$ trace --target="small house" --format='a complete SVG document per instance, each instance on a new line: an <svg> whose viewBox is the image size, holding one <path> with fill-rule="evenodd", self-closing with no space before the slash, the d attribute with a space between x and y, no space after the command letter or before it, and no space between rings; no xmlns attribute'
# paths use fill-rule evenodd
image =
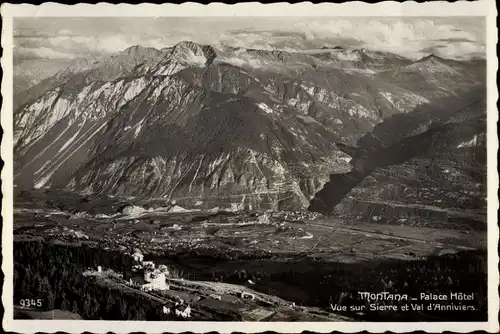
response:
<svg viewBox="0 0 500 334"><path fill-rule="evenodd" d="M210 294L209 297L213 299L220 300L221 300L221 296L214 294Z"/></svg>
<svg viewBox="0 0 500 334"><path fill-rule="evenodd" d="M185 318L189 318L191 315L191 309L189 305L181 305L175 309L175 315L179 317Z"/></svg>
<svg viewBox="0 0 500 334"><path fill-rule="evenodd" d="M155 263L152 261L142 261L142 264L144 268L153 269L155 268Z"/></svg>
<svg viewBox="0 0 500 334"><path fill-rule="evenodd" d="M249 299L253 300L255 299L255 295L244 291L239 294L239 296L243 299Z"/></svg>
<svg viewBox="0 0 500 334"><path fill-rule="evenodd" d="M147 281L147 284L142 285L141 289L145 291L160 290L168 290L170 286L166 285L165 274L160 272L157 270L154 271L148 271L144 272L144 274L143 278L146 283Z"/></svg>
<svg viewBox="0 0 500 334"><path fill-rule="evenodd" d="M144 256L140 253L136 252L137 253L132 254L132 257L134 261L139 262L143 262L143 260Z"/></svg>

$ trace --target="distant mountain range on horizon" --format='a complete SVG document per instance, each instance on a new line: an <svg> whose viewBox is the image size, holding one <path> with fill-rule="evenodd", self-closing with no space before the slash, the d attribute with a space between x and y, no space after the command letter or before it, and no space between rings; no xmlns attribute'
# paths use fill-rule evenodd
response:
<svg viewBox="0 0 500 334"><path fill-rule="evenodd" d="M51 59L47 58L31 59L20 62L14 67L14 92L19 93L38 83L44 79L53 75L59 71L64 71L69 65L71 68L71 63L82 61L88 61L85 57L74 59ZM290 53L305 53L313 51L341 51L350 50L354 51L358 50L362 52L370 49L360 48L351 48L340 45L326 46L317 49L295 50L296 51L277 50L275 51ZM175 47L175 45L166 47L159 49L152 47L144 47L140 45L133 45L120 52L125 52L132 49L147 49L160 51ZM406 59L416 61L424 59L429 56L433 56L447 60L432 53L417 59L406 58ZM257 49L232 47L228 45L222 45L223 49L238 49L255 50ZM469 59L469 61L486 61L485 57L477 57ZM90 61L98 61L111 55L107 54L93 59ZM188 41L182 41L177 44L188 43L195 43Z"/></svg>

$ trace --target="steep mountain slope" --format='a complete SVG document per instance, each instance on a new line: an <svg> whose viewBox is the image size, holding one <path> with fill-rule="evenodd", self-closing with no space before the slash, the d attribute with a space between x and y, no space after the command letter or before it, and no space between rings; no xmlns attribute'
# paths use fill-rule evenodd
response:
<svg viewBox="0 0 500 334"><path fill-rule="evenodd" d="M69 60L62 60L58 59L54 60L45 59L39 60L26 60L14 65L14 96L19 97L21 93L37 84L43 80L54 75L61 70L67 67L73 61Z"/></svg>
<svg viewBox="0 0 500 334"><path fill-rule="evenodd" d="M448 96L451 94L458 95L469 90L472 87L479 87L484 84L486 75L485 64L479 64L472 62L468 63L444 59L432 54L410 64L382 72L378 75L387 80L398 83L402 87L409 89L427 98L433 99Z"/></svg>
<svg viewBox="0 0 500 334"><path fill-rule="evenodd" d="M315 211L345 216L352 220L360 219L395 224L457 228L485 229L486 189L486 95L484 90L480 89L455 99L448 98L438 101L435 106L428 106L409 114L396 115L379 124L375 129L360 140L352 161L354 168L350 173L332 175L331 179L311 202L310 208Z"/></svg>
<svg viewBox="0 0 500 334"><path fill-rule="evenodd" d="M27 103L30 103L39 98L51 90L63 85L74 85L79 83L86 84L97 81L109 81L129 75L138 70L138 65L146 66L163 55L162 51L152 48L146 48L139 46L133 46L121 52L96 59L81 59L71 63L69 66L59 71L54 75L47 78L23 92L14 96L14 109L15 111Z"/></svg>
<svg viewBox="0 0 500 334"><path fill-rule="evenodd" d="M34 86L17 103L18 107L14 113L15 139L15 183L19 188L52 187L82 192L93 192L144 198L174 199L183 205L218 206L236 209L251 208L297 209L307 207L310 200L332 174L349 172L351 158L344 147L355 144L387 117L410 112L432 102L431 98L418 89L388 80L387 73L416 65L395 55L360 50L330 49L313 52L293 53L224 47L219 49L190 42L182 42L174 46L160 50L137 47L94 61L79 62ZM453 80L443 80L450 95L470 81L470 87L477 85L463 73L469 64L454 64ZM418 67L409 70L427 76L425 69ZM458 89L454 81L461 79L465 80Z"/></svg>

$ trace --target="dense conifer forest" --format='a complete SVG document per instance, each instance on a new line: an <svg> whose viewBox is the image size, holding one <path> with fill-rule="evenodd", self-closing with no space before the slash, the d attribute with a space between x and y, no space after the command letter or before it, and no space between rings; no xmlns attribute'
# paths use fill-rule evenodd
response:
<svg viewBox="0 0 500 334"><path fill-rule="evenodd" d="M79 314L85 319L104 320L173 320L163 314L159 303L138 295L126 293L122 290L96 284L93 280L83 276L82 271L88 267L94 267L98 265L120 271L130 264L130 257L120 253L100 250L95 248L83 247L71 247L40 242L35 242L21 242L15 243L14 250L14 299L15 305L19 305L21 299L42 299L42 310L62 309Z"/></svg>
<svg viewBox="0 0 500 334"><path fill-rule="evenodd" d="M475 294L474 301L468 303L476 309L472 312L426 312L437 320L452 320L459 316L462 320L477 321L486 319L487 304L486 253L481 250L441 256L433 256L424 260L384 262L377 264L365 264L307 263L303 261L275 264L274 272L268 259L258 271L239 269L213 271L217 266L201 268L189 265L188 255L175 257L174 272L189 279L221 281L229 283L242 284L249 280L255 281L254 289L305 305L329 308L330 304L364 304L358 297L357 291L376 292L386 291L395 294L405 294L416 297L421 293L449 294L454 292ZM131 257L124 253L85 246L76 246L38 241L14 243L14 305L19 305L21 299L42 299L42 310L60 309L76 313L85 319L124 320L175 320L172 316L163 315L160 303L143 296L126 292L121 289L102 285L82 274L85 269L99 265L127 275L127 269L131 267ZM375 321L392 320L388 317L405 317L410 320L423 314L409 313L405 315L390 313L384 315L368 312L362 317ZM288 271L278 268L288 264ZM395 302L380 302L385 305ZM241 268L247 268L242 261ZM311 270L313 264L317 270Z"/></svg>

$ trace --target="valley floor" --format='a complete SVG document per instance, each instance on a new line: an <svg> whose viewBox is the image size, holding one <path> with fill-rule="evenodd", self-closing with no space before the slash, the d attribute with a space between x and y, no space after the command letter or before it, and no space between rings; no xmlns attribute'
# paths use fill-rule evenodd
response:
<svg viewBox="0 0 500 334"><path fill-rule="evenodd" d="M118 290L135 298L148 298L151 303L170 304L179 296L192 302L194 320L202 320L295 321L347 321L351 320L392 321L480 320L486 317L485 305L486 267L486 232L480 231L451 229L382 224L372 221L347 220L331 217L315 217L306 213L268 212L190 212L168 213L160 209L124 214L117 210L117 203L104 201L83 211L82 205L65 203L55 197L42 201L33 194L30 201L25 194L16 204L14 230L15 248L41 248L41 259L14 257L18 271L36 271L45 264L34 263L55 252L73 253L84 259L74 265L79 276L89 267L100 265L107 269L125 273L130 269L130 255L138 248L148 260L167 265L173 273L168 279L172 289L166 294L150 294L128 287L123 280L112 280L85 276L85 280L104 289ZM417 297L422 292L475 293L474 312L407 312L332 312L334 305L360 305L359 292L386 292ZM243 300L234 296L244 290L259 296L259 302ZM135 313L124 314L117 312L115 316L120 319L135 318ZM17 282L16 299L23 298L23 289ZM82 314L83 319L93 319L93 314ZM222 300L210 298L213 293L220 295ZM108 260L116 255L120 260L116 262ZM54 264L66 268L66 262ZM149 320L157 319L153 316L143 316Z"/></svg>

